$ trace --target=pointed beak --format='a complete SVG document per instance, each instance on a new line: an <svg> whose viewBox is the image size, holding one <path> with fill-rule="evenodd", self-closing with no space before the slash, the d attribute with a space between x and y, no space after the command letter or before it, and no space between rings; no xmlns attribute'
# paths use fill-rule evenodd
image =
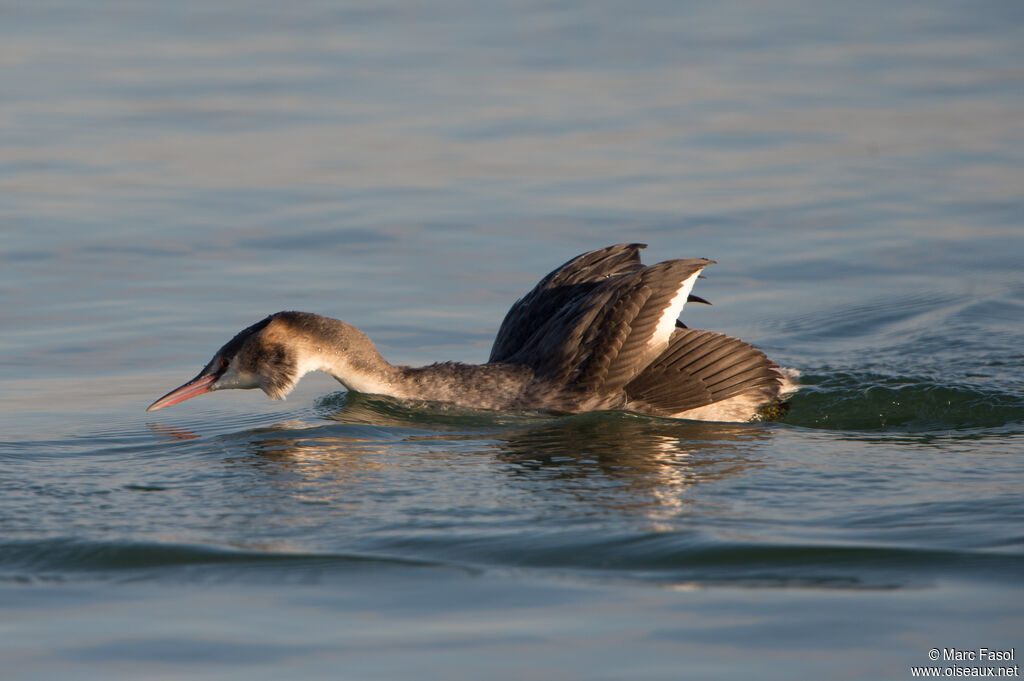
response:
<svg viewBox="0 0 1024 681"><path fill-rule="evenodd" d="M183 385L173 390L157 400L148 407L146 411L153 411L174 405L178 403L210 391L214 382L219 378L219 374L215 373L202 373Z"/></svg>

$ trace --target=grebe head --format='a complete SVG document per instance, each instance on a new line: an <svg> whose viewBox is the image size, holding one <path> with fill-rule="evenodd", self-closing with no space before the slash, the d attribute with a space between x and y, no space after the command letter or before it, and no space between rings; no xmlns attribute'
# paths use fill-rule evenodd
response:
<svg viewBox="0 0 1024 681"><path fill-rule="evenodd" d="M299 361L294 348L285 339L275 323L277 315L272 315L240 332L220 349L196 377L158 399L148 407L147 411L162 409L207 392L224 389L262 389L271 399L283 399L302 375L298 372Z"/></svg>

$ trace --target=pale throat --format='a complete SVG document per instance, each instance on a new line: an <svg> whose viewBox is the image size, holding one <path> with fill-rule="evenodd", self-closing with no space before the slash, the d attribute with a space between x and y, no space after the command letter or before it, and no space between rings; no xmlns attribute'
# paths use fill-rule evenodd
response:
<svg viewBox="0 0 1024 681"><path fill-rule="evenodd" d="M347 389L354 392L400 396L404 394L395 383L394 368L378 355L373 362L359 361L348 354L334 351L325 353L319 347L309 344L297 353L296 370L296 382L307 373L321 371L333 377Z"/></svg>

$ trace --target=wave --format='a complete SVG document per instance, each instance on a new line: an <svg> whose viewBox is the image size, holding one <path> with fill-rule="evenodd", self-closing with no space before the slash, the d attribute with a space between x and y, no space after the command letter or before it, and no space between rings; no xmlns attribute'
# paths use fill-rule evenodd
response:
<svg viewBox="0 0 1024 681"><path fill-rule="evenodd" d="M801 376L801 390L790 400L791 410L782 422L792 425L833 430L873 431L903 431L912 432L1002 428L1008 426L1024 426L1024 397L992 389L943 383L926 378L898 377L870 373L838 372ZM1014 433L1024 432L1024 428L1013 427L1007 432Z"/></svg>
<svg viewBox="0 0 1024 681"><path fill-rule="evenodd" d="M780 420L783 424L815 429L873 432L893 431L910 433L985 430L1004 435L1024 434L1024 396L989 387L952 383L921 376L898 376L869 372L827 370L800 376L800 389L790 400L788 413ZM691 428L702 422L689 422L615 411L573 415L539 411L489 411L423 401L412 402L381 396L340 392L320 398L316 403L317 416L327 422L397 431L461 432L468 435L508 430L601 424L620 427L665 429L671 423L689 423ZM703 427L721 435L721 430L744 425L703 422Z"/></svg>
<svg viewBox="0 0 1024 681"><path fill-rule="evenodd" d="M781 420L784 424L817 429L861 431L897 431L916 432L1003 428L1007 426L1024 426L1024 397L995 389L946 383L921 377L903 377L864 372L833 372L802 375L800 390L790 399L790 412ZM598 414L570 415L541 412L497 412L450 406L432 402L414 403L383 397L341 393L320 399L316 406L322 418L345 423L418 429L475 431L518 426L532 427L575 420L637 420L664 427L666 419L622 412L602 412ZM1011 428L1010 433L1024 432L1024 428ZM707 424L724 427L729 424Z"/></svg>
<svg viewBox="0 0 1024 681"><path fill-rule="evenodd" d="M244 414L204 413L200 423L156 423L139 420L82 432L64 440L0 442L0 459L37 459L75 455L129 455L141 458L163 458L173 446L175 456L209 457L211 441L231 449L240 443L256 443L295 436L304 440L379 443L427 439L479 441L484 447L511 441L515 451L565 449L571 454L581 442L588 451L629 449L657 454L667 441L705 442L736 442L760 439L770 432L762 425L686 421L615 411L574 414L534 411L501 411L479 410L433 402L412 402L381 396L339 392L318 399L312 411L306 406L283 412ZM800 377L800 390L790 398L790 409L780 420L781 425L826 431L952 435L960 438L1024 436L1024 396L992 388L945 382L927 377L819 369Z"/></svg>
<svg viewBox="0 0 1024 681"><path fill-rule="evenodd" d="M1007 426L1024 426L1024 396L993 388L952 383L921 376L898 376L867 372L827 370L800 376L800 390L790 399L790 412L781 420L784 424L817 429L863 431L902 431L913 432L1003 428ZM547 412L498 412L465 408L430 402L410 402L379 396L339 393L318 399L317 410L322 418L344 423L420 429L476 431L517 426L531 427L573 419L622 421L632 419L662 426L667 419L617 412L582 415L570 415ZM1024 428L1011 428L1009 432L1024 432Z"/></svg>
<svg viewBox="0 0 1024 681"><path fill-rule="evenodd" d="M281 575L314 571L378 570L386 566L425 567L437 564L424 560L342 553L322 554L297 551L154 542L85 540L64 537L58 538L18 541L0 543L0 579L11 581L32 581L38 579L71 579L84 576L129 580L189 575L194 578L204 578L219 581L247 581L258 579L262 572L276 581Z"/></svg>
<svg viewBox="0 0 1024 681"><path fill-rule="evenodd" d="M75 581L80 579L239 582L321 581L333 576L390 569L454 569L474 574L486 570L542 571L561 578L626 580L657 585L693 584L710 586L887 589L924 587L937 579L1017 580L1024 563L1022 554L1003 551L934 549L892 546L792 544L710 541L694 533L678 532L651 533L594 538L577 535L524 533L505 536L409 537L378 540L372 550L349 552L313 552L152 542L96 541L62 538L7 542L0 544L0 580L27 582L48 580Z"/></svg>

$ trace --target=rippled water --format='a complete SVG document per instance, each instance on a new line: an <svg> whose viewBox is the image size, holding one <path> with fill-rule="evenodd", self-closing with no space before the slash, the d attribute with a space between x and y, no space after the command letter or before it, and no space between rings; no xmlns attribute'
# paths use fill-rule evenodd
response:
<svg viewBox="0 0 1024 681"><path fill-rule="evenodd" d="M932 648L1021 647L1024 495L1024 116L1022 12L1014 3L490 3L395 3L43 3L2 9L0 144L0 660L10 678L702 679L907 678ZM625 414L485 413L343 393L331 378L310 375L284 404L247 390L216 393L147 415L150 401L187 379L236 331L281 308L320 312L361 326L392 362L483 361L506 308L550 269L582 251L622 241L647 241L646 261L697 255L717 260L695 291L715 304L684 311L686 323L746 338L804 377L782 423L699 424Z"/></svg>

